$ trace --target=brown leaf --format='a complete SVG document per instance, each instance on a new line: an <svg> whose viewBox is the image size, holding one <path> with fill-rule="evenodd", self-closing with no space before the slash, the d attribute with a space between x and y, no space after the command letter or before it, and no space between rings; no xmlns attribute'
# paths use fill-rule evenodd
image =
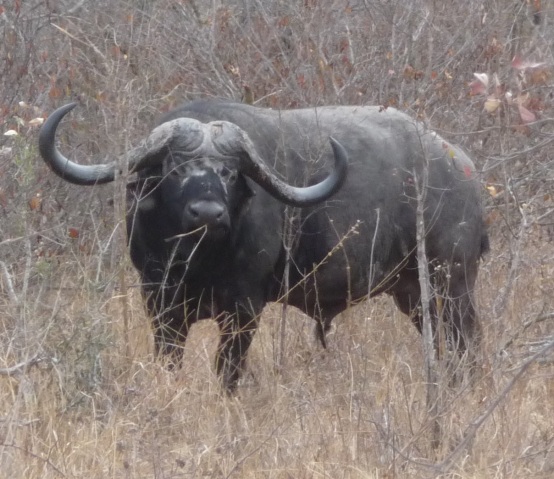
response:
<svg viewBox="0 0 554 479"><path fill-rule="evenodd" d="M535 121L536 119L536 115L532 112L519 103L518 105L518 110L521 118L524 123L530 123Z"/></svg>
<svg viewBox="0 0 554 479"><path fill-rule="evenodd" d="M522 124L518 125L514 125L512 126L512 130L517 133L529 136L531 132L530 128L526 125L525 124Z"/></svg>
<svg viewBox="0 0 554 479"><path fill-rule="evenodd" d="M470 95L473 96L484 94L486 93L487 89L485 85L481 82L477 80L475 80L469 83L470 92Z"/></svg>
<svg viewBox="0 0 554 479"><path fill-rule="evenodd" d="M529 84L537 86L546 85L549 83L551 76L551 72L546 69L539 68L531 71L529 77Z"/></svg>
<svg viewBox="0 0 554 479"><path fill-rule="evenodd" d="M421 79L424 75L423 71L419 70L417 70L413 67L411 65L407 65L404 70L403 74L406 79L417 80Z"/></svg>
<svg viewBox="0 0 554 479"><path fill-rule="evenodd" d="M49 97L53 99L56 99L61 97L62 95L62 90L56 86L54 86L50 89L49 93Z"/></svg>
<svg viewBox="0 0 554 479"><path fill-rule="evenodd" d="M500 213L496 210L492 210L489 214L487 214L485 218L485 222L487 226L490 226L500 221L501 217Z"/></svg>
<svg viewBox="0 0 554 479"><path fill-rule="evenodd" d="M29 200L28 205L30 209L30 210L35 211L40 209L42 203L42 199L40 193L37 193L34 197Z"/></svg>

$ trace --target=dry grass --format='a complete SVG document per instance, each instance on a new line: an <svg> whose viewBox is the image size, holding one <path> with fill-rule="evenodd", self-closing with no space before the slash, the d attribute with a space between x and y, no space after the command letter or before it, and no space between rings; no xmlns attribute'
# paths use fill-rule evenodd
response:
<svg viewBox="0 0 554 479"><path fill-rule="evenodd" d="M531 351L530 340L552 336L551 321L536 324L518 336L520 321L540 312L539 303L550 301L545 292L554 288L552 274L539 276L535 267L521 272L517 292L502 318L486 318L501 282L499 268L492 260L483 267L480 293L487 339L485 348L489 366L475 388L444 389L443 444L439 450L432 451L421 371L423 362L420 338L386 296L358 306L339 317L327 351L321 351L312 338L312 322L291 309L287 326L286 367L280 374L274 369L280 305L267 308L249 357L249 369L234 398L223 394L211 368L218 336L217 326L208 320L195 326L187 344L184 369L172 374L152 359L151 335L138 292L132 287L127 301L129 324L127 331L121 318L123 300L117 291L100 290L88 275L86 257L62 265L34 286L22 308L8 305L2 336L11 338L2 351L2 367L37 354L44 360L12 377L1 376L0 462L4 477L48 478L59 477L158 477L332 478L427 477L498 478L549 477L554 473L554 367L552 354L536 362L512 388L451 466L438 468L463 437L470 423L485 412ZM511 346L504 351L499 348L512 338Z"/></svg>

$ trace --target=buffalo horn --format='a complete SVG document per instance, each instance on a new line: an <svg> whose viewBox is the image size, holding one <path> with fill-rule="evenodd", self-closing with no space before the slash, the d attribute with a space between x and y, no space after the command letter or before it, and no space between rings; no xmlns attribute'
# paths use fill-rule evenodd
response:
<svg viewBox="0 0 554 479"><path fill-rule="evenodd" d="M215 148L225 156L236 156L240 158L240 171L252 179L273 196L287 205L301 207L311 206L326 200L339 190L346 178L348 162L348 155L345 149L338 141L331 137L329 138L334 155L335 162L333 171L322 181L314 185L305 187L295 187L279 179L259 156L247 133L235 124L226 122L213 122L212 124L220 123L231 130L233 134L214 136L213 141Z"/></svg>
<svg viewBox="0 0 554 479"><path fill-rule="evenodd" d="M330 138L335 160L335 168L322 182L306 187L297 187L287 184L275 175L259 156L247 133L235 124L223 121L218 121L205 124L191 118L178 118L164 123L153 130L149 137L125 155L129 172L136 172L145 168L159 165L170 152L182 154L186 157L192 158L209 157L223 159L239 159L239 170L249 177L276 198L288 205L301 207L310 206L326 200L340 188L346 176L348 156L343 146L336 139ZM71 161L61 154L56 146L56 131L59 124L66 114L75 107L75 102L56 109L48 118L39 133L39 150L44 160L57 175L69 182L80 185L87 185L107 183L113 181L117 172L121 173L117 162L97 165L81 165Z"/></svg>
<svg viewBox="0 0 554 479"><path fill-rule="evenodd" d="M91 185L108 183L115 179L116 172L121 173L118 162L95 165L81 165L70 160L61 153L56 146L56 132L59 124L65 116L75 107L77 103L71 103L57 109L51 113L41 129L39 135L39 150L43 159L57 175L69 182L79 185ZM124 160L128 163L128 172L135 172L150 166L154 166L160 163L167 152L167 147L171 139L172 131L170 127L163 129L157 129L144 141L125 155Z"/></svg>

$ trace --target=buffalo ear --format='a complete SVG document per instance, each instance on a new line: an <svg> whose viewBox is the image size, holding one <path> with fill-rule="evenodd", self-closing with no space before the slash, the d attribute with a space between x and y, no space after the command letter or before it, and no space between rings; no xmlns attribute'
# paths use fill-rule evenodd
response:
<svg viewBox="0 0 554 479"><path fill-rule="evenodd" d="M128 182L126 186L127 194L134 195L139 198L151 193L159 184L161 178L156 176L152 176L150 177L140 178L140 177Z"/></svg>
<svg viewBox="0 0 554 479"><path fill-rule="evenodd" d="M155 190L159 183L159 178L155 177L149 177L145 178L138 178L126 184L126 196L127 204L131 206L138 203L140 201L142 206L147 207L151 203L155 203Z"/></svg>

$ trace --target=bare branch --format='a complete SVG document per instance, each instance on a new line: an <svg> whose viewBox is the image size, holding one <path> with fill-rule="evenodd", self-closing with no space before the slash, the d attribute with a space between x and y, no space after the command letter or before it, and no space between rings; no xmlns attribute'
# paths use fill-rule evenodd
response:
<svg viewBox="0 0 554 479"><path fill-rule="evenodd" d="M536 316L536 317L526 321L522 324L519 330L508 340L505 343L499 350L499 353L503 352L511 346L518 338L522 334L531 326L545 321L550 319L554 319L554 312L548 313Z"/></svg>
<svg viewBox="0 0 554 479"><path fill-rule="evenodd" d="M525 362L522 365L520 369L508 384L504 388L500 394L493 400L483 413L471 422L466 429L462 439L452 451L437 467L442 473L446 473L454 464L460 455L470 444L474 439L479 429L492 414L497 407L504 401L519 380L530 367L534 363L541 357L547 354L549 351L554 350L554 339L546 344L543 348L538 351Z"/></svg>
<svg viewBox="0 0 554 479"><path fill-rule="evenodd" d="M0 368L0 375L11 377L19 375L32 366L36 365L44 359L37 354L31 358L27 360L15 365L8 368Z"/></svg>
<svg viewBox="0 0 554 479"><path fill-rule="evenodd" d="M16 294L10 274L6 265L3 261L0 261L0 268L6 287L9 299L14 305L19 306L19 299Z"/></svg>

